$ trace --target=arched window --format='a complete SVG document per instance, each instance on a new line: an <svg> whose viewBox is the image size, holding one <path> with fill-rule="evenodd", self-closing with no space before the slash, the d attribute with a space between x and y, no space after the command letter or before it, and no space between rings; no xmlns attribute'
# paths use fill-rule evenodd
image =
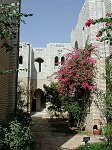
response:
<svg viewBox="0 0 112 150"><path fill-rule="evenodd" d="M61 66L63 64L65 60L64 56L62 57L61 58Z"/></svg>
<svg viewBox="0 0 112 150"><path fill-rule="evenodd" d="M55 59L55 66L58 66L58 62L59 64L58 60L58 56L56 56Z"/></svg>
<svg viewBox="0 0 112 150"><path fill-rule="evenodd" d="M75 48L78 49L78 42L76 40L75 44Z"/></svg>
<svg viewBox="0 0 112 150"><path fill-rule="evenodd" d="M19 64L23 64L23 57L21 56L19 56Z"/></svg>
<svg viewBox="0 0 112 150"><path fill-rule="evenodd" d="M41 72L41 65L44 61L42 58L38 58L34 61L39 63L39 72Z"/></svg>

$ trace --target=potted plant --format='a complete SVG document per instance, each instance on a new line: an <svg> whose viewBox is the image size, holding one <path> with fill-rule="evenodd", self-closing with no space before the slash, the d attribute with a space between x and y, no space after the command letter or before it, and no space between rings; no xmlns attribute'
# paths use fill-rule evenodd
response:
<svg viewBox="0 0 112 150"><path fill-rule="evenodd" d="M97 125L94 125L93 128L93 134L96 135L100 135L102 131L100 127L99 129Z"/></svg>

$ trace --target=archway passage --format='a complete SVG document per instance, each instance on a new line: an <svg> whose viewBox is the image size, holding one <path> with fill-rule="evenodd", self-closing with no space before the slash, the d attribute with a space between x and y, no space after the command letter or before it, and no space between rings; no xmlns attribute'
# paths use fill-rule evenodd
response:
<svg viewBox="0 0 112 150"><path fill-rule="evenodd" d="M40 89L38 89L34 92L32 100L31 111L33 112L37 112L42 111L45 107L45 103L46 103L44 95L44 92Z"/></svg>

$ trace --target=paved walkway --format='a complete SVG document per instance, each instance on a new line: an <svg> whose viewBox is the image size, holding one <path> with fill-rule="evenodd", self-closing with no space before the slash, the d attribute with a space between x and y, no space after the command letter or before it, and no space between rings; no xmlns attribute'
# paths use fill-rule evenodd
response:
<svg viewBox="0 0 112 150"><path fill-rule="evenodd" d="M83 137L87 136L89 135L70 134L63 132L62 133L60 128L60 130L58 129L57 131L55 127L51 126L51 125L48 119L43 119L39 117L34 116L32 117L34 124L33 122L32 130L35 136L36 142L38 146L37 146L35 150L74 150L81 145L84 145L84 142L81 141L83 141ZM90 141L89 141L90 143L99 142L100 140L99 141L99 136L90 135ZM61 126L59 127L61 128ZM56 130L56 132L54 131Z"/></svg>

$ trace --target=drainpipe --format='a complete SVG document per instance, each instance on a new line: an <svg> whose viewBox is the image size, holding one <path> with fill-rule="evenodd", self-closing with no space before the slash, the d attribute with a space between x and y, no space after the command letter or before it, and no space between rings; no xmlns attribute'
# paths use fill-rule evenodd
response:
<svg viewBox="0 0 112 150"><path fill-rule="evenodd" d="M29 43L27 44L29 49L28 50L28 55L29 53L28 58L28 71L27 84L27 91L28 89L27 94L27 101L28 105L27 108L27 112L31 113L30 112L30 78L31 66L30 68L31 64L31 47Z"/></svg>

